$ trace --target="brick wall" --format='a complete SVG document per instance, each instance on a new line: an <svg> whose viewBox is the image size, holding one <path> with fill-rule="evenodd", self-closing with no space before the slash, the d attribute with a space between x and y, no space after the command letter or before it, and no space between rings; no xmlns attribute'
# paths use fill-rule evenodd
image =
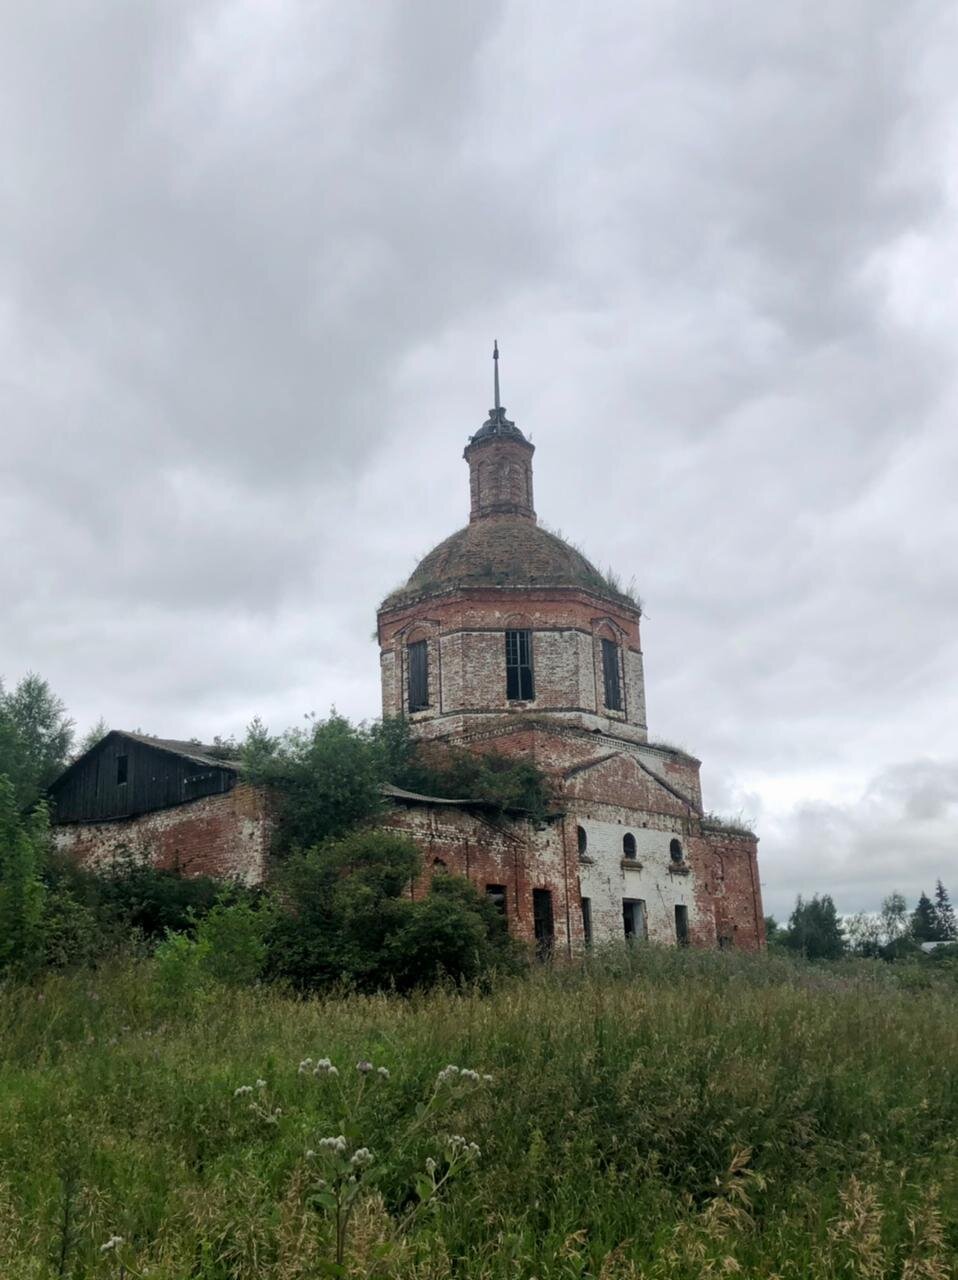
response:
<svg viewBox="0 0 958 1280"><path fill-rule="evenodd" d="M231 791L123 820L59 825L53 828L57 848L91 869L105 869L125 852L163 869L174 869L186 875L206 875L235 879L250 886L265 878L271 830L269 798L265 789L240 782Z"/></svg>
<svg viewBox="0 0 958 1280"><path fill-rule="evenodd" d="M422 736L460 732L447 718L543 710L583 727L612 730L639 742L646 737L644 680L637 610L616 609L610 602L579 588L516 591L509 588L475 588L385 611L380 617L383 713L393 716L402 712L406 687L406 649L415 640L425 639L428 643L430 707L412 717ZM507 629L526 629L532 632L535 699L518 705L507 701L504 636ZM621 646L624 709L620 714L604 708L600 640L605 634Z"/></svg>

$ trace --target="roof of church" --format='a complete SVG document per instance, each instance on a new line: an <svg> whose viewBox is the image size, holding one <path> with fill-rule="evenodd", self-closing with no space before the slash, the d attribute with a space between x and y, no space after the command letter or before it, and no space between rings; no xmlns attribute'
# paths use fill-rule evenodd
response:
<svg viewBox="0 0 958 1280"><path fill-rule="evenodd" d="M385 600L383 607L395 607L417 597L467 587L581 587L628 604L634 610L636 603L613 586L602 572L574 547L528 518L515 515L498 515L476 520L443 541L422 559L406 583Z"/></svg>

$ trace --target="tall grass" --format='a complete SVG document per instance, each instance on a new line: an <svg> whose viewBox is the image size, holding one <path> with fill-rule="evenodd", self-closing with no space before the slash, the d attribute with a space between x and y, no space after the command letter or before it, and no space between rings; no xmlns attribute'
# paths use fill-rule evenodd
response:
<svg viewBox="0 0 958 1280"><path fill-rule="evenodd" d="M354 1139L378 1157L351 1221L345 1274L358 1276L565 1277L890 1277L943 1280L958 1273L958 986L948 972L899 970L865 961L818 968L782 959L649 950L611 952L582 967L543 969L485 992L436 991L409 999L353 996L300 1001L267 989L199 991L170 1000L147 962L0 990L0 1275L7 1279L147 1274L155 1280L256 1280L330 1275L332 1224L308 1199L315 1175L306 1154L319 1137L343 1131L342 1092L296 1067L305 1056L332 1058L348 1092L361 1059L387 1067L390 1076L353 1106ZM417 1177L452 1132L478 1144L482 1155L415 1216ZM494 1083L456 1096L417 1127L417 1106L448 1062L491 1074ZM254 1110L236 1088L266 1081ZM391 1251L381 1247L405 1220L412 1224ZM100 1252L114 1234L123 1245Z"/></svg>

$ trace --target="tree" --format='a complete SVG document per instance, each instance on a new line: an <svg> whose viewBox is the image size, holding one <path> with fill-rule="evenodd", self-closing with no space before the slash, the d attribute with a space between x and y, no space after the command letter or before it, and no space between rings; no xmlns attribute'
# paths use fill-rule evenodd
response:
<svg viewBox="0 0 958 1280"><path fill-rule="evenodd" d="M0 684L0 775L5 774L13 785L16 801L22 809L30 808L68 762L73 737L73 722L67 715L65 705L51 691L47 682L34 673L28 673L12 692L5 692Z"/></svg>
<svg viewBox="0 0 958 1280"><path fill-rule="evenodd" d="M419 851L407 836L392 831L358 830L309 851L291 854L280 870L275 888L276 913L269 936L268 974L305 991L344 982L364 990L389 989L408 990L433 981L442 973L458 981L470 979L497 965L513 966L519 953L494 905L461 877L435 876L428 894L414 901L406 893L422 869Z"/></svg>
<svg viewBox="0 0 958 1280"><path fill-rule="evenodd" d="M941 940L946 941L958 940L958 923L946 889L939 878L936 883L934 911Z"/></svg>
<svg viewBox="0 0 958 1280"><path fill-rule="evenodd" d="M845 951L845 940L834 902L830 895L815 895L807 902L799 895L789 921L789 927L785 942L788 947L800 952L810 959L828 959L841 957Z"/></svg>
<svg viewBox="0 0 958 1280"><path fill-rule="evenodd" d="M886 945L893 945L908 932L907 902L903 895L897 892L886 896L883 900L881 910L881 918Z"/></svg>
<svg viewBox="0 0 958 1280"><path fill-rule="evenodd" d="M311 719L307 728L291 730L273 739L257 719L250 726L241 753L246 777L274 788L279 798L277 846L281 852L308 848L342 835L358 824L366 823L381 813L384 805L381 789L389 774L388 754L379 730L353 725L334 711L327 720Z"/></svg>
<svg viewBox="0 0 958 1280"><path fill-rule="evenodd" d="M76 746L73 753L73 758L78 759L104 739L110 731L109 726L102 715L92 727L85 733Z"/></svg>
<svg viewBox="0 0 958 1280"><path fill-rule="evenodd" d="M934 905L926 894L922 891L915 909L911 917L910 928L913 938L918 942L938 941L943 940L940 935L940 928Z"/></svg>
<svg viewBox="0 0 958 1280"><path fill-rule="evenodd" d="M859 912L851 916L843 917L842 924L851 950L854 954L869 957L879 957L885 932L881 917L873 913Z"/></svg>
<svg viewBox="0 0 958 1280"><path fill-rule="evenodd" d="M45 805L39 804L30 815L24 817L13 785L8 778L0 776L0 970L7 968L29 973L39 967L43 960L44 945L43 926L45 890L41 875L49 840L48 817Z"/></svg>

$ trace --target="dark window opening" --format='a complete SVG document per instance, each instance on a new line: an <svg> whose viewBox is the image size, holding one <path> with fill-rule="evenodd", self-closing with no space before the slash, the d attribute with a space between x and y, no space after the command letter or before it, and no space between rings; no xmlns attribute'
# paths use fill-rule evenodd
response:
<svg viewBox="0 0 958 1280"><path fill-rule="evenodd" d="M118 786L128 783L128 755L122 754L116 757L116 782Z"/></svg>
<svg viewBox="0 0 958 1280"><path fill-rule="evenodd" d="M689 942L688 913L688 908L684 905L676 905L674 910L675 912L675 923L677 943L681 946L687 946Z"/></svg>
<svg viewBox="0 0 958 1280"><path fill-rule="evenodd" d="M581 900L581 906L583 933L586 948L591 948L593 941L591 899L584 897Z"/></svg>
<svg viewBox="0 0 958 1280"><path fill-rule="evenodd" d="M586 854L588 843L587 834L582 826L577 826L577 846L579 855L582 856Z"/></svg>
<svg viewBox="0 0 958 1280"><path fill-rule="evenodd" d="M673 838L670 842L669 848L671 860L676 863L680 863L684 860L684 856L681 842L677 839Z"/></svg>
<svg viewBox="0 0 958 1280"><path fill-rule="evenodd" d="M636 859L637 849L636 838L631 832L624 834L623 841L623 852L625 857L629 859Z"/></svg>
<svg viewBox="0 0 958 1280"><path fill-rule="evenodd" d="M621 681L620 672L620 652L619 647L614 641L602 639L602 655L604 686L604 704L607 709L622 711Z"/></svg>
<svg viewBox="0 0 958 1280"><path fill-rule="evenodd" d="M733 944L733 939L731 935L723 934L718 937L719 950L728 950L732 948Z"/></svg>
<svg viewBox="0 0 958 1280"><path fill-rule="evenodd" d="M644 900L623 899L623 919L625 938L644 942L647 936L646 905Z"/></svg>
<svg viewBox="0 0 958 1280"><path fill-rule="evenodd" d="M486 884L485 889L487 897L500 912L504 917L507 913L507 887L499 884Z"/></svg>
<svg viewBox="0 0 958 1280"><path fill-rule="evenodd" d="M423 640L408 645L408 704L410 713L427 708L429 704L428 673L428 659L427 642Z"/></svg>
<svg viewBox="0 0 958 1280"><path fill-rule="evenodd" d="M554 924L551 891L543 889L533 889L533 905L534 931L537 955L541 958L546 958L551 954L554 943Z"/></svg>
<svg viewBox="0 0 958 1280"><path fill-rule="evenodd" d="M532 633L528 630L510 630L505 632L507 691L507 699L511 701L535 699L532 660Z"/></svg>
<svg viewBox="0 0 958 1280"><path fill-rule="evenodd" d="M433 869L434 873L439 873L447 871L447 864L442 858L435 858L433 861Z"/></svg>

